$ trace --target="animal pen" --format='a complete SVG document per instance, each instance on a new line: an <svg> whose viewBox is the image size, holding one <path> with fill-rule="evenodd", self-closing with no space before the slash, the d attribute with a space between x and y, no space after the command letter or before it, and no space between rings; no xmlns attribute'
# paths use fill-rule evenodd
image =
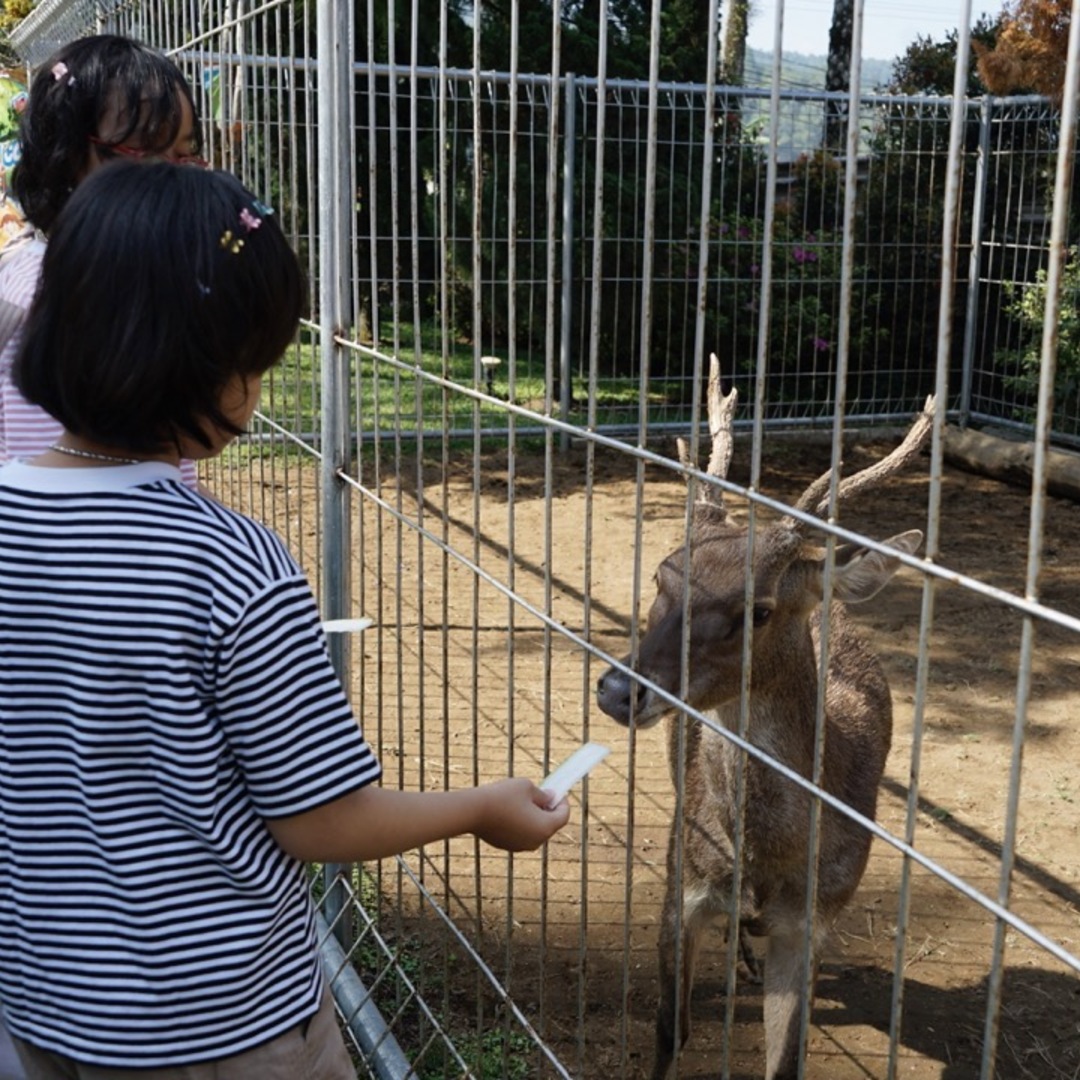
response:
<svg viewBox="0 0 1080 1080"><path fill-rule="evenodd" d="M255 427L205 477L221 499L274 525L311 577L328 620L371 619L366 629L327 637L388 784L441 789L522 773L539 780L585 740L609 745L613 753L572 793L572 822L538 854L506 855L464 839L371 865L324 868L312 881L322 919L323 955L360 1076L638 1076L651 1068L660 980L657 953L670 824L686 805L685 770L677 756L702 726L761 756L769 753L695 708L675 711L672 769L660 729L617 725L596 707L596 679L610 665L631 675L659 562L684 542L698 493L712 486L755 537L820 474L849 475L886 455L932 393L937 403L927 452L894 476L829 509L812 534L830 561L851 541L883 554L888 536L920 528L926 537L882 594L852 613L891 681L893 742L879 787L869 867L821 947L815 995L801 986L801 1075L811 1078L1071 1079L1080 1075L1080 734L1080 505L1059 476L1080 439L1078 383L1056 378L1058 324L1075 318L1075 270L1068 245L1071 169L1079 70L1073 42L1061 114L1043 100L830 95L781 89L779 67L765 90L686 84L608 78L606 3L592 71L567 71L557 3L548 24L550 71L520 71L518 4L508 6L504 60L489 71L482 3L453 24L446 5L280 0L44 0L12 36L22 61L32 68L64 40L101 29L128 33L170 52L197 88L211 162L234 172L273 207L301 254L312 285L312 317L267 386ZM765 1071L761 986L749 979L720 921L701 946L694 997L676 1004L694 1024L677 1074L759 1078ZM709 453L705 403L710 352L739 394L731 475L718 482L692 464ZM1023 459L1017 484L956 467L963 445L991 429ZM790 779L816 796L802 865L813 894L817 823L840 811L811 775ZM649 55L658 57L662 4L653 3ZM827 115L841 124L839 142L824 146ZM815 760L830 755L818 722Z"/></svg>

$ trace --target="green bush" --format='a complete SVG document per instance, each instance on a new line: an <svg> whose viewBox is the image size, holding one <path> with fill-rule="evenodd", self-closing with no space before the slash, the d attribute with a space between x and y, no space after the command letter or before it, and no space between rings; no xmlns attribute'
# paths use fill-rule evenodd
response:
<svg viewBox="0 0 1080 1080"><path fill-rule="evenodd" d="M1041 268L1032 283L1016 283L1005 286L1006 313L1017 321L1020 331L1020 341L1017 347L997 350L994 361L1003 371L1006 385L1020 394L1022 400L1016 411L1017 417L1029 421L1033 416L1042 373L1042 343L1047 295L1047 271ZM1080 416L1080 282L1080 257L1075 247L1070 249L1062 275L1056 370L1053 390L1057 416L1061 418ZM1073 434L1080 426L1080 421L1071 420Z"/></svg>

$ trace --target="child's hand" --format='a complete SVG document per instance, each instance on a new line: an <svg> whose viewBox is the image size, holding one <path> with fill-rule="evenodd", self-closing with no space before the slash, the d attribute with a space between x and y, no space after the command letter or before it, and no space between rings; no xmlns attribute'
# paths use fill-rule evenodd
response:
<svg viewBox="0 0 1080 1080"><path fill-rule="evenodd" d="M569 821L570 808L565 798L552 808L547 809L548 795L527 778L512 778L485 785L480 790L484 792L486 805L483 824L475 830L477 836L490 845L509 851L527 851L536 850Z"/></svg>

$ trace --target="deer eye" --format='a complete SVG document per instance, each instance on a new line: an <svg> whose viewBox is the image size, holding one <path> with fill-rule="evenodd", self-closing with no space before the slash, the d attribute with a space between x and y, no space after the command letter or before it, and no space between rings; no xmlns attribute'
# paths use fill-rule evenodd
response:
<svg viewBox="0 0 1080 1080"><path fill-rule="evenodd" d="M772 614L772 608L756 604L752 609L752 624L756 629L766 623ZM725 636L729 638L733 638L742 632L745 620L745 613L740 613L736 616L732 617L727 626Z"/></svg>

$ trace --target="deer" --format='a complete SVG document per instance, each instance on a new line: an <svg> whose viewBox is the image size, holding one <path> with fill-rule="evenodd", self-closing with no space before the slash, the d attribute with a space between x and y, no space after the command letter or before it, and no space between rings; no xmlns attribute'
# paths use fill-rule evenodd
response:
<svg viewBox="0 0 1080 1080"><path fill-rule="evenodd" d="M666 1078L690 1034L690 1001L696 959L704 932L717 917L736 910L739 968L763 976L747 936L766 938L763 985L766 1080L796 1080L799 1071L801 1003L812 983L827 930L854 894L866 868L872 838L867 828L825 803L819 820L815 918L807 919L811 793L732 742L720 730L739 731L745 633L750 634L745 739L807 780L813 778L826 550L808 539L806 517L819 520L829 508L830 471L811 483L793 506L802 514L758 526L748 562L749 529L728 519L721 486L700 480L685 544L661 561L655 576L656 591L636 653L602 673L596 688L598 708L620 724L645 729L667 716L668 759L675 784L683 758L683 813L669 832L666 885L659 934L659 999L653 1080ZM854 544L835 544L829 612L821 787L871 821L893 733L890 688L880 662L856 631L845 605L869 600L885 586L902 564L891 552L914 554L922 543L922 531L910 529L881 543L887 552ZM879 484L917 457L932 427L934 400L930 397L903 440L890 455L837 484L837 502ZM706 475L725 480L731 459L737 392L721 393L718 359L712 355L707 393L711 451ZM740 815L742 872L737 908L731 898ZM686 720L686 715L638 675L715 723ZM738 770L745 769L742 815L735 795ZM690 467L687 443L679 439L680 463ZM752 579L752 608L746 611L748 566ZM686 671L681 670L687 617Z"/></svg>

